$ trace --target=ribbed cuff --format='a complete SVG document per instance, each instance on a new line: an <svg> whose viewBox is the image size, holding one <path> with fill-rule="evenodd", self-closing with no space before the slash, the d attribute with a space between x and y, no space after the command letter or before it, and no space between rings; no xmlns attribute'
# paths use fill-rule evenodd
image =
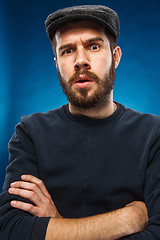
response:
<svg viewBox="0 0 160 240"><path fill-rule="evenodd" d="M50 217L37 217L34 223L32 230L31 236L31 240L45 240L46 231L47 229L48 223L50 219Z"/></svg>

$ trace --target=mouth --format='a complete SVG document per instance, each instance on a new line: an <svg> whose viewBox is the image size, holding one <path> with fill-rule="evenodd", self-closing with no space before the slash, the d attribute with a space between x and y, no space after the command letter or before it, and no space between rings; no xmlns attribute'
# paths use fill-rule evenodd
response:
<svg viewBox="0 0 160 240"><path fill-rule="evenodd" d="M77 88L86 88L90 86L93 82L93 80L86 76L80 76L77 80L76 78L75 85Z"/></svg>

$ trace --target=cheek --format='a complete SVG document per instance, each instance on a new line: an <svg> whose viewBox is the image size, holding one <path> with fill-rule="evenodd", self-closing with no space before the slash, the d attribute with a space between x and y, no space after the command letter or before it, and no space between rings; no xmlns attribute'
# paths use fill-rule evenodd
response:
<svg viewBox="0 0 160 240"><path fill-rule="evenodd" d="M92 64L92 68L95 73L97 72L97 74L101 79L104 75L104 74L108 73L111 65L112 63L112 58L108 57L109 58L103 57L99 57L95 59L97 60L96 61L94 65L94 67Z"/></svg>
<svg viewBox="0 0 160 240"><path fill-rule="evenodd" d="M69 61L60 61L62 62L58 61L57 64L57 66L62 77L67 81L68 81L70 77L71 77L73 73L72 74L71 65L67 62Z"/></svg>

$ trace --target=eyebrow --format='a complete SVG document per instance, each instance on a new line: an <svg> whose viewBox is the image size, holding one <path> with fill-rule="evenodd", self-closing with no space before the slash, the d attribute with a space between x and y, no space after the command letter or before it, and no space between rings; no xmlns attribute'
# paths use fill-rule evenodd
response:
<svg viewBox="0 0 160 240"><path fill-rule="evenodd" d="M68 48L72 46L72 44L64 44L66 45L62 45L59 49L60 52L62 50Z"/></svg>
<svg viewBox="0 0 160 240"><path fill-rule="evenodd" d="M96 41L100 41L104 42L104 40L100 37L93 37L95 38L91 38L85 41L85 43L91 43Z"/></svg>
<svg viewBox="0 0 160 240"><path fill-rule="evenodd" d="M88 39L83 43L88 44L86 43L91 43L96 41L100 41L104 42L104 40L100 37L95 37L93 38ZM62 45L59 49L59 51L62 51L64 49L69 48L75 44L70 43L68 44Z"/></svg>

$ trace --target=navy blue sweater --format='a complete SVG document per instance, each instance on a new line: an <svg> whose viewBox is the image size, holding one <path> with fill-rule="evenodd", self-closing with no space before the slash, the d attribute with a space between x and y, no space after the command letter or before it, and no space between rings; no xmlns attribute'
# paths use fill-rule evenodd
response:
<svg viewBox="0 0 160 240"><path fill-rule="evenodd" d="M143 232L124 237L124 239L145 240L151 240L160 239L160 127L160 117L147 114L143 114L125 107L117 103L117 109L110 117L103 119L92 119L85 117L78 117L71 114L68 109L68 105L65 105L58 109L43 113L37 113L23 117L21 121L16 127L15 133L9 143L10 159L10 163L7 169L3 192L0 196L0 240L44 240L49 217L39 217L33 216L28 213L11 207L10 202L12 199L22 199L20 197L11 195L7 192L11 182L19 180L22 174L31 174L43 180L59 212L63 217L72 218L76 218L85 217L108 212L120 208L133 201L137 200L144 201L147 206L149 217L149 224L146 230ZM23 199L22 200L27 202L29 200Z"/></svg>

